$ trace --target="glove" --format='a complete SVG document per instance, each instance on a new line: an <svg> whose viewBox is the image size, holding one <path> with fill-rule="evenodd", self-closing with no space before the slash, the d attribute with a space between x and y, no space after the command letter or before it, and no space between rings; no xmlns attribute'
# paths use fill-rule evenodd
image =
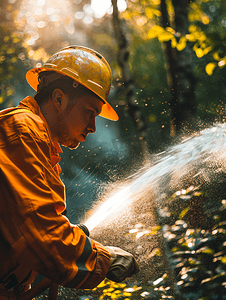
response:
<svg viewBox="0 0 226 300"><path fill-rule="evenodd" d="M110 261L110 265L106 278L107 278L115 282L120 282L122 281L128 277L130 277L135 274L139 271L139 267L133 255L117 247L104 246L109 251L111 256Z"/></svg>
<svg viewBox="0 0 226 300"><path fill-rule="evenodd" d="M83 230L84 233L89 237L90 234L88 228L87 229L86 225L82 224L76 224L76 226L80 228L82 230Z"/></svg>

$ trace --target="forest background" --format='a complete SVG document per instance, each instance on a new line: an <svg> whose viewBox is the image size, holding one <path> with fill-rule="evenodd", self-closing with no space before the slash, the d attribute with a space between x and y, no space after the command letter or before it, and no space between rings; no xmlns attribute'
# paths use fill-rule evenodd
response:
<svg viewBox="0 0 226 300"><path fill-rule="evenodd" d="M64 148L62 156L62 179L66 185L67 195L67 217L74 223L81 222L92 213L93 206L107 186L117 184L146 165L154 155L196 133L217 123L224 124L226 116L226 87L225 83L226 71L226 2L222 0L127 0L98 1L80 0L9 0L1 1L0 8L1 21L0 26L0 109L16 105L27 95L33 96L35 93L25 80L26 71L33 67L40 67L54 52L68 45L80 45L92 48L101 53L111 65L113 76L113 86L108 100L119 114L120 120L113 123L100 117L97 121L97 132L88 138L77 150L73 151ZM213 228L190 220L189 226L197 230L201 227L210 232ZM169 284L173 292L166 297L182 298L179 292L171 287L178 281L172 276L175 280ZM124 299L132 297L134 292L140 291L135 288L130 294L117 294ZM213 299L211 298L200 298L200 289L192 299ZM115 297L113 288L106 297ZM224 252L219 260L225 265ZM149 291L141 297L150 297L150 284ZM223 195L219 195L220 203L222 204ZM182 190L192 193L187 187ZM155 234L159 234L159 230L154 230ZM174 195L173 191L168 197ZM137 293L134 299L138 299ZM165 288L162 293L166 293Z"/></svg>

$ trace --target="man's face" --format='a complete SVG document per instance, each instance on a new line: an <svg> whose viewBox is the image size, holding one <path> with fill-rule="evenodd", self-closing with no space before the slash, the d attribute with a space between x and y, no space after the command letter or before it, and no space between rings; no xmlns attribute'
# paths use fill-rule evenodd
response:
<svg viewBox="0 0 226 300"><path fill-rule="evenodd" d="M72 104L71 105L72 101L68 101L67 107L64 111L60 112L58 117L57 134L57 140L61 145L74 149L78 147L79 143L85 141L86 136L90 133L94 133L96 129L95 119L97 115L99 115L102 109L103 103L94 93L89 93L76 97L76 104ZM66 98L70 96L65 95Z"/></svg>

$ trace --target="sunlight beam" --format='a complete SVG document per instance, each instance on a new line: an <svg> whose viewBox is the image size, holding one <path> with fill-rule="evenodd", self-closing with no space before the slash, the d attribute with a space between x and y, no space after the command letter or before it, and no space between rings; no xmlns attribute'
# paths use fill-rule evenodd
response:
<svg viewBox="0 0 226 300"><path fill-rule="evenodd" d="M100 18L101 18L107 13L112 13L111 4L111 0L91 0L91 6L94 11L95 15L95 17ZM118 0L118 8L120 12L124 11L127 7L126 1L124 0Z"/></svg>

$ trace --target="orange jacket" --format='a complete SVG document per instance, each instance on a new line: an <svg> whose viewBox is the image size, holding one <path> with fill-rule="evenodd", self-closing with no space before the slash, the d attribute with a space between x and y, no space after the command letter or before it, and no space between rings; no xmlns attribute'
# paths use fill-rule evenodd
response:
<svg viewBox="0 0 226 300"><path fill-rule="evenodd" d="M3 110L0 114L0 282L6 289L13 287L13 279L16 275L16 285L22 284L31 270L38 272L60 285L75 288L94 288L104 279L108 271L110 263L110 254L102 245L90 239L76 226L70 223L68 219L61 214L65 208L65 193L64 186L59 177L60 169L58 163L60 159L58 153L60 149L59 145L53 145L50 131L37 103L32 97L27 97L15 108Z"/></svg>

